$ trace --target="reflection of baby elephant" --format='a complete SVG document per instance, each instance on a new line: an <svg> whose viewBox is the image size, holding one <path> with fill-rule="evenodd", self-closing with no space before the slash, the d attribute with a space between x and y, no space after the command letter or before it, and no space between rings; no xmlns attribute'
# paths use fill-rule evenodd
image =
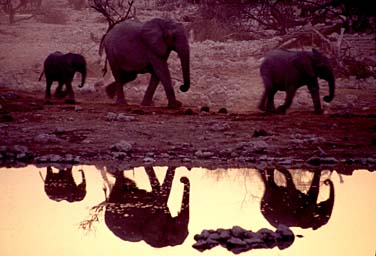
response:
<svg viewBox="0 0 376 256"><path fill-rule="evenodd" d="M58 81L58 86L55 92L55 97L64 97L68 94L68 98L64 101L69 104L75 104L74 94L72 86L72 82L75 74L77 72L81 73L82 80L79 86L80 88L84 85L86 77L86 60L82 55L78 54L70 53L64 54L60 52L56 51L47 57L44 63L44 70L40 76L39 81L40 81L44 73L45 74L46 80L46 85L45 104L51 104L51 86L54 81ZM64 84L66 85L66 90L62 91Z"/></svg>
<svg viewBox="0 0 376 256"><path fill-rule="evenodd" d="M65 200L69 202L82 201L86 195L86 181L85 176L83 170L79 170L82 176L82 180L81 184L77 185L76 184L72 175L72 168L60 169L57 173L53 172L51 166L48 166L46 176L45 180L40 172L40 174L44 183L44 187L45 191L49 198L55 201L60 201Z"/></svg>
<svg viewBox="0 0 376 256"><path fill-rule="evenodd" d="M175 172L175 168L169 167L167 171L166 176L162 184L160 184L152 167L144 167L151 183L152 191L148 192L142 189L137 188L135 182L125 177L122 172L116 174L116 181L110 193L105 213L105 220L106 224L115 235L124 240L132 242L137 242L143 240L150 245L157 248L168 246L175 246L183 243L188 234L189 210L189 197L190 185L189 181L186 177L182 177L181 181L184 185L183 197L180 211L176 217L172 217L167 204Z"/></svg>
<svg viewBox="0 0 376 256"><path fill-rule="evenodd" d="M291 174L288 170L280 170L286 178L286 186L278 186L275 182L273 169L261 171L260 172L265 185L265 190L261 204L261 212L269 222L271 224L276 227L280 224L283 224L290 227L310 228L317 229L327 223L331 215L334 202L334 187L332 181L328 179L324 183L330 186L330 194L328 200L317 203L320 186L320 180L321 172L315 172L310 188L307 194L303 193L295 187Z"/></svg>

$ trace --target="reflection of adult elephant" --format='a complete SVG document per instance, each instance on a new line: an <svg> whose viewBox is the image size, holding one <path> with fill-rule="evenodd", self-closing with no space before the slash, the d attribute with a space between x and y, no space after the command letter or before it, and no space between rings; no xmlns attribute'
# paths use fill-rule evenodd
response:
<svg viewBox="0 0 376 256"><path fill-rule="evenodd" d="M55 92L55 97L64 97L67 93L68 97L65 102L68 103L73 104L75 103L74 94L72 86L72 82L75 74L77 72L81 73L82 80L79 86L80 88L84 86L85 81L86 77L86 60L82 55L78 54L70 53L64 54L58 51L50 54L46 59L44 63L44 70L40 76L39 81L40 81L44 73L45 74L46 80L46 85L45 104L51 104L51 86L54 81L58 81L58 86ZM66 91L62 91L64 84L66 85Z"/></svg>
<svg viewBox="0 0 376 256"><path fill-rule="evenodd" d="M317 229L327 223L331 215L334 202L334 187L332 181L328 179L323 182L330 186L330 194L328 199L317 204L317 202L320 186L320 180L321 172L315 172L310 188L306 194L297 189L294 184L291 174L288 170L280 170L283 174L286 180L286 186L278 186L275 182L273 169L260 171L260 173L265 185L265 191L261 203L261 211L265 217L273 226L277 227L280 223L290 227L310 228Z"/></svg>
<svg viewBox="0 0 376 256"><path fill-rule="evenodd" d="M135 182L125 177L122 172L116 174L116 181L110 193L105 213L105 220L106 224L115 235L124 240L132 242L137 242L143 240L150 245L157 248L168 246L175 246L183 243L188 234L189 210L189 195L190 185L189 181L186 177L182 177L181 181L184 185L183 197L180 211L176 217L172 217L167 205L168 200L175 171L175 168L168 168L164 182L160 185L152 167L145 167L148 176L153 190L150 192L137 188Z"/></svg>
<svg viewBox="0 0 376 256"><path fill-rule="evenodd" d="M59 171L55 173L49 165L47 168L46 178L44 180L41 172L40 174L44 183L44 187L45 191L49 198L55 201L60 201L65 200L69 202L82 201L86 195L86 181L85 176L83 170L79 170L81 173L82 178L82 182L78 185L76 184L72 175L72 168L59 169Z"/></svg>
<svg viewBox="0 0 376 256"><path fill-rule="evenodd" d="M184 27L180 24L170 20L160 19L153 19L145 23L141 23L133 20L127 20L117 25L105 36L103 44L105 48L107 56L115 81L106 87L106 91L109 97L113 98L117 93L117 103L125 103L123 88L123 84L133 80L141 73L151 73L151 78L143 100L141 105L151 105L153 96L160 80L163 85L168 99L168 106L171 108L177 108L181 106L180 102L176 100L175 93L172 85L170 73L168 67L167 60L171 51L176 51L180 59L182 68L184 83L179 89L184 92L189 90L190 84L189 44Z"/></svg>
<svg viewBox="0 0 376 256"><path fill-rule="evenodd" d="M291 106L293 98L298 88L304 85L307 85L313 101L314 107L316 113L321 113L322 111L319 92L318 77L329 82L329 95L323 98L325 102L330 102L334 99L335 85L335 80L332 68L327 57L326 57L316 50L312 48L312 52L306 51L302 51L298 52L278 49L270 52L263 61L260 67L260 73L262 77L264 85L264 92L259 107L261 110L270 112L285 113L287 109ZM277 91L285 91L286 93L285 103L275 110L274 101L274 97Z"/></svg>

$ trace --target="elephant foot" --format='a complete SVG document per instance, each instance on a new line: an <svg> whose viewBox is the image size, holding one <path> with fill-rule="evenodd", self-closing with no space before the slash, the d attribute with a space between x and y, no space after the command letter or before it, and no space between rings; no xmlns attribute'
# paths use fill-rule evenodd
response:
<svg viewBox="0 0 376 256"><path fill-rule="evenodd" d="M180 101L176 100L175 102L169 102L168 104L168 108L171 109L177 109L181 108L182 104Z"/></svg>
<svg viewBox="0 0 376 256"><path fill-rule="evenodd" d="M44 102L44 105L53 105L52 101L50 99L46 99Z"/></svg>
<svg viewBox="0 0 376 256"><path fill-rule="evenodd" d="M66 99L64 102L67 104L76 104L76 103L75 99Z"/></svg>
<svg viewBox="0 0 376 256"><path fill-rule="evenodd" d="M275 113L278 114L286 114L286 108L282 105L283 106L279 106L276 110Z"/></svg>
<svg viewBox="0 0 376 256"><path fill-rule="evenodd" d="M127 103L125 99L121 98L119 98L121 99L117 98L116 103L118 105L127 105Z"/></svg>
<svg viewBox="0 0 376 256"><path fill-rule="evenodd" d="M320 108L321 109L315 109L314 113L318 115L322 114L323 112L324 111Z"/></svg>
<svg viewBox="0 0 376 256"><path fill-rule="evenodd" d="M152 106L153 104L153 102L148 100L143 100L141 104L143 106Z"/></svg>
<svg viewBox="0 0 376 256"><path fill-rule="evenodd" d="M181 177L180 180L181 183L185 184L189 184L189 179L186 177Z"/></svg>
<svg viewBox="0 0 376 256"><path fill-rule="evenodd" d="M55 97L58 98L62 98L66 97L67 93L66 91L58 91L60 92L55 92Z"/></svg>

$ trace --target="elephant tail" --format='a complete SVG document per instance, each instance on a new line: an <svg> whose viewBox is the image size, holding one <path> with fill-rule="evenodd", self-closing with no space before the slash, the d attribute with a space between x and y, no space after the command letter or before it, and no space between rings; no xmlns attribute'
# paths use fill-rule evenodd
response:
<svg viewBox="0 0 376 256"><path fill-rule="evenodd" d="M99 55L102 56L103 54L104 42L105 36L106 38L107 33L103 35L100 42L99 47Z"/></svg>
<svg viewBox="0 0 376 256"><path fill-rule="evenodd" d="M40 73L39 81L41 81L43 74L44 76L45 71L43 70L41 74Z"/></svg>

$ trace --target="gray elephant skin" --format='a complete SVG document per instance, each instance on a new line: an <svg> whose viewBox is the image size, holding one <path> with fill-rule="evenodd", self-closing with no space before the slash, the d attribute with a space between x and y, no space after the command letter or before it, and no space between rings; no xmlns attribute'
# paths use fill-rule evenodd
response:
<svg viewBox="0 0 376 256"><path fill-rule="evenodd" d="M175 93L172 83L167 61L171 51L175 51L180 59L183 76L184 84L180 86L180 90L184 92L188 91L190 87L190 53L189 44L186 32L182 24L166 19L155 18L145 23L133 20L126 20L114 26L104 37L103 44L115 81L106 87L106 91L109 97L113 98L117 95L117 103L122 104L126 103L123 90L123 85L128 82L132 81L136 78L138 74L151 73L151 77L141 105L147 106L151 105L153 96L159 82L163 85L167 98L169 108L178 108L183 104L176 100Z"/></svg>
<svg viewBox="0 0 376 256"><path fill-rule="evenodd" d="M80 54L70 53L64 54L61 52L57 51L47 56L44 62L44 69L42 73L39 78L39 82L44 74L46 79L46 85L45 104L51 104L51 87L53 82L56 81L58 82L58 86L55 92L55 97L64 97L68 94L68 98L64 101L69 104L75 104L75 99L72 84L73 79L76 72L81 73L81 83L79 86L81 89L84 85L87 71L86 66L86 61L84 57ZM64 85L66 85L66 90L62 91Z"/></svg>
<svg viewBox="0 0 376 256"><path fill-rule="evenodd" d="M260 171L261 177L265 185L265 191L261 203L261 212L271 225L278 228L278 225L283 224L289 227L311 228L315 230L326 224L329 220L331 216L333 208L335 196L334 193L334 186L331 180L328 179L324 181L324 184L329 185L329 197L325 200L319 203L317 202L320 189L320 183L321 171L315 171L314 174L311 185L307 193L302 192L296 188L291 173L285 169L278 170L283 174L286 181L286 186L280 186L276 184L274 177L274 168Z"/></svg>
<svg viewBox="0 0 376 256"><path fill-rule="evenodd" d="M319 90L318 78L326 80L329 86L329 95L322 98L326 102L330 102L333 100L335 91L335 77L329 59L321 53L315 49L311 51L293 51L281 49L276 49L266 55L260 67L260 72L264 86L264 91L259 106L260 110L273 113L284 113L291 105L297 89L307 84L313 102L315 113L319 114L322 113ZM286 96L284 104L275 109L274 102L274 97L277 91L286 91Z"/></svg>
<svg viewBox="0 0 376 256"><path fill-rule="evenodd" d="M133 180L126 178L122 171L115 175L116 180L108 198L105 213L105 222L109 229L117 236L123 240L131 242L135 242L144 241L151 246L157 248L179 245L183 243L188 235L189 211L189 203L190 183L187 177L183 177L179 180L184 184L184 188L180 210L177 216L173 218L167 205L175 172L175 167L168 167L164 181L160 184L152 167L144 167L148 176L152 190L151 192L138 188Z"/></svg>

